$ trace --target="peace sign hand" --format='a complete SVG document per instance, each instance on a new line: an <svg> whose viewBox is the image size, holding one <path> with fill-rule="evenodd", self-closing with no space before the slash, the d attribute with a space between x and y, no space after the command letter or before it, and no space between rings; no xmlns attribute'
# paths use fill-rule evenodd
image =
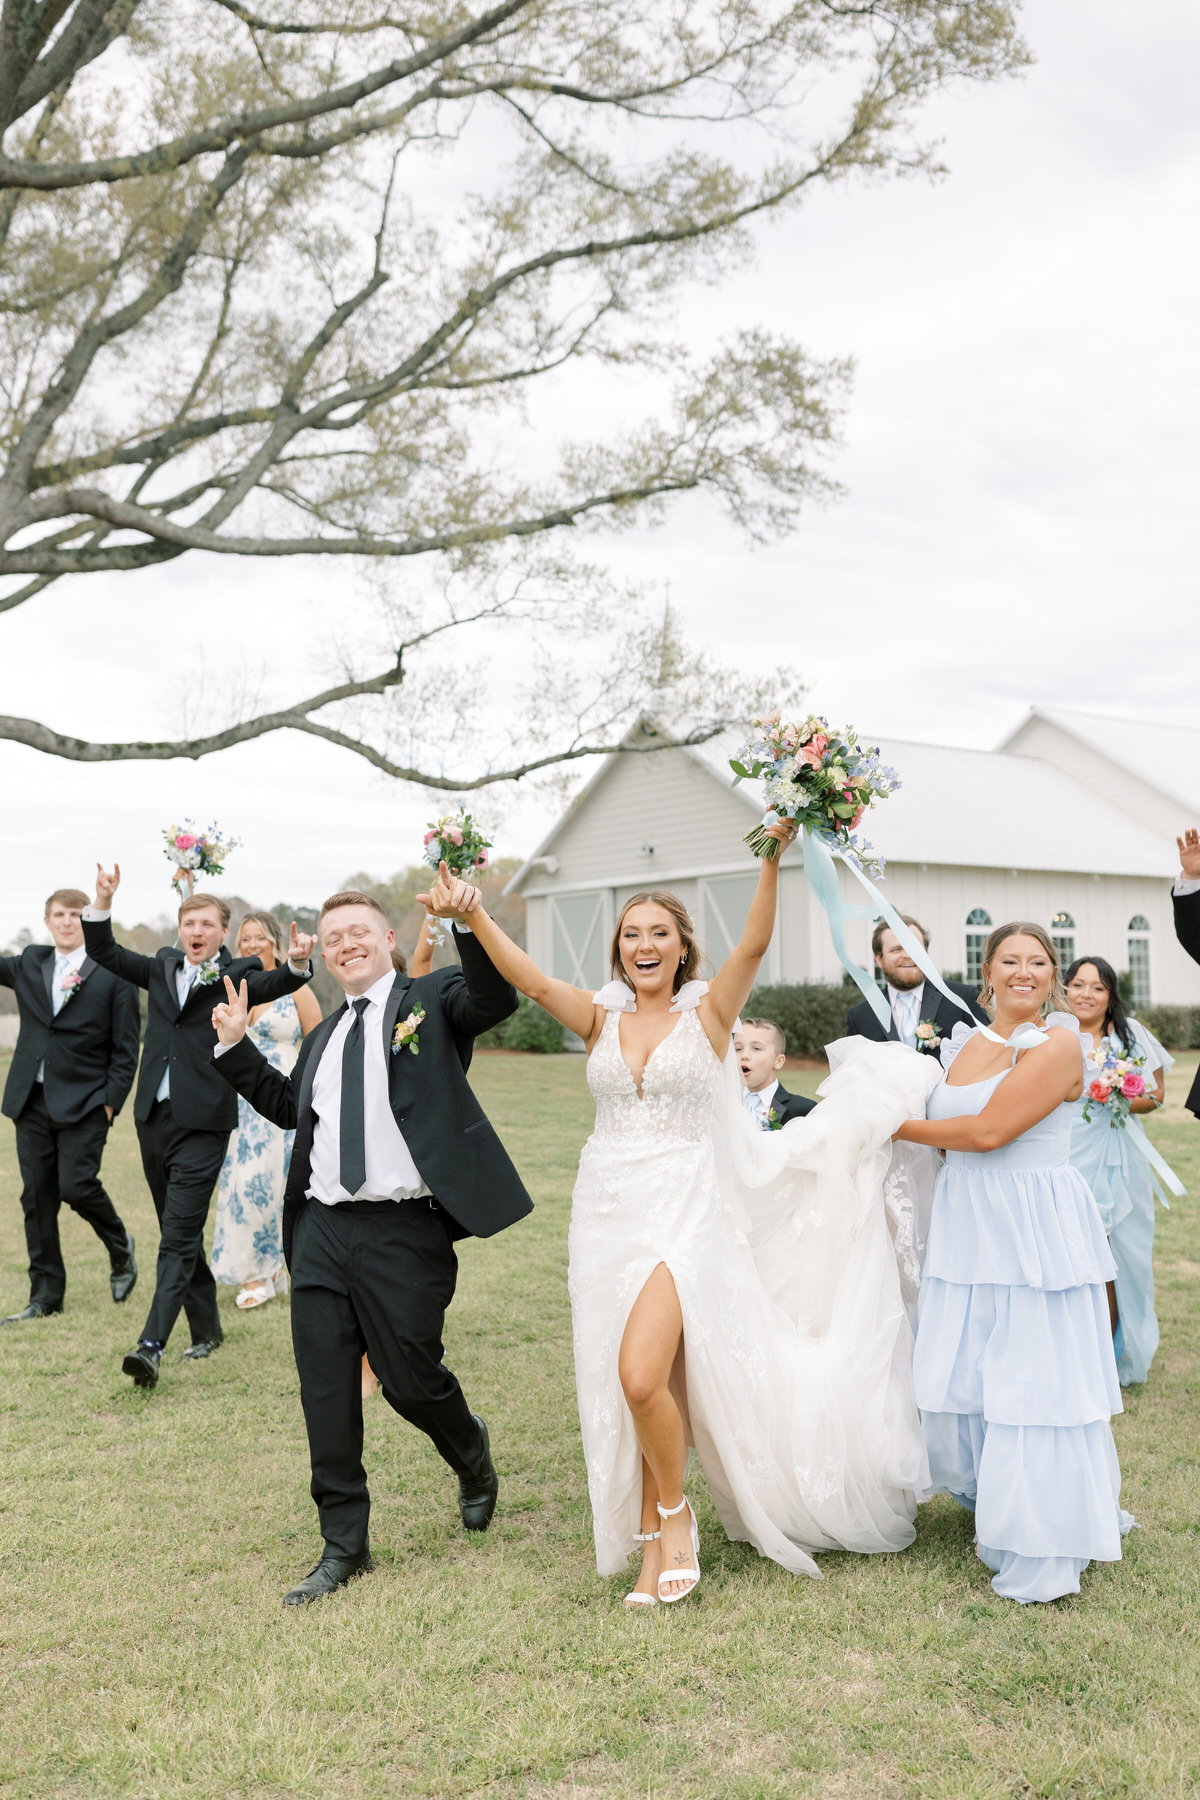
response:
<svg viewBox="0 0 1200 1800"><path fill-rule="evenodd" d="M223 980L228 999L214 1008L212 1015L212 1024L222 1045L231 1047L241 1041L247 1029L249 1011L247 985L244 977L236 991L227 975Z"/></svg>

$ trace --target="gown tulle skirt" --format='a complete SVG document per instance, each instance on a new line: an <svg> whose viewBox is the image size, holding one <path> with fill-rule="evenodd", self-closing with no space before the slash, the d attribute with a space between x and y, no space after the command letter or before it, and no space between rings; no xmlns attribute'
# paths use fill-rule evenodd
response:
<svg viewBox="0 0 1200 1800"><path fill-rule="evenodd" d="M578 1396L599 1572L622 1572L640 1531L642 1458L617 1371L621 1341L631 1308L654 1268L664 1263L673 1278L683 1317L683 1354L672 1386L724 1529L791 1571L816 1575L815 1550L899 1551L913 1541L915 1509L930 1480L911 1377L912 1339L884 1199L890 1132L923 1104L937 1071L901 1046L847 1040L820 1109L777 1132L763 1133L746 1117L733 1058L718 1062L694 1009L704 984L690 984L678 998L679 1021L646 1065L641 1098L620 1052L617 984L597 999L616 998L587 1069L598 1121L581 1159L570 1225L570 1287Z"/></svg>
<svg viewBox="0 0 1200 1800"><path fill-rule="evenodd" d="M1122 1409L1105 1287L1115 1270L1096 1201L1080 1171L1069 1166L1071 1109L1064 1105L1009 1145L992 1153L949 1152L937 1182L919 1298L915 1378L934 1486L974 1511L978 1555L993 1571L995 1592L1021 1602L1046 1601L1079 1591L1079 1577L1090 1561L1119 1561L1122 1536L1134 1522L1119 1506L1120 1472L1109 1420ZM985 1082L937 1089L930 1100L930 1117L947 1118L980 1112L1004 1074Z"/></svg>

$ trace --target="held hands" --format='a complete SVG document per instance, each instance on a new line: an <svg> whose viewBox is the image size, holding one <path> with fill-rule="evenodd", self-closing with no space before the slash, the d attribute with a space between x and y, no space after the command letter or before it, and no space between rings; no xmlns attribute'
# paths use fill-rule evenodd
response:
<svg viewBox="0 0 1200 1800"><path fill-rule="evenodd" d="M436 918L457 918L465 921L468 915L479 907L482 898L480 889L472 884L452 875L444 861L439 864L438 879L427 892L416 895L417 902L425 907Z"/></svg>
<svg viewBox="0 0 1200 1800"><path fill-rule="evenodd" d="M99 911L111 911L112 901L121 879L119 863L114 863L112 873L106 872L101 865L97 863L95 907Z"/></svg>
<svg viewBox="0 0 1200 1800"><path fill-rule="evenodd" d="M1177 838L1182 873L1186 879L1200 879L1200 831L1195 828L1187 828L1182 837Z"/></svg>
<svg viewBox="0 0 1200 1800"><path fill-rule="evenodd" d="M292 921L290 927L290 935L288 953L288 960L298 968L302 967L310 961L316 946L316 938L312 935L298 931L296 923Z"/></svg>
<svg viewBox="0 0 1200 1800"><path fill-rule="evenodd" d="M246 1032L249 1012L247 985L244 978L236 991L227 975L223 981L227 995L226 1002L220 1003L213 1009L212 1024L222 1045L232 1046L240 1042Z"/></svg>

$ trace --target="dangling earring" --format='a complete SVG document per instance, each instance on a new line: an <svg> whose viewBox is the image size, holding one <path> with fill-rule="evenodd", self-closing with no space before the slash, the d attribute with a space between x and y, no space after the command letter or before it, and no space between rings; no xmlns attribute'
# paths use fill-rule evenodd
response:
<svg viewBox="0 0 1200 1800"><path fill-rule="evenodd" d="M679 960L681 965L685 963L687 959L686 953L681 955Z"/></svg>

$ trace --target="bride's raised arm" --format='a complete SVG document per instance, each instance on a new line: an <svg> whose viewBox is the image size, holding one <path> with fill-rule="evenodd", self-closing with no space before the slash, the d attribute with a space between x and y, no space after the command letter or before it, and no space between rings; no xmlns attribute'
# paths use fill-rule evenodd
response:
<svg viewBox="0 0 1200 1800"><path fill-rule="evenodd" d="M419 903L436 917L454 919L469 925L492 964L503 977L581 1039L589 1049L596 1029L597 1011L591 992L546 975L526 952L515 944L484 909L479 888L452 875L443 862L429 893L416 896Z"/></svg>
<svg viewBox="0 0 1200 1800"><path fill-rule="evenodd" d="M780 857L786 847L796 837L796 827L789 822L783 821L767 829L780 846L775 859L761 859L758 884L739 943L731 951L710 985L702 1007L706 1028L718 1054L723 1055L730 1032L756 981L761 961L769 946L775 925Z"/></svg>

